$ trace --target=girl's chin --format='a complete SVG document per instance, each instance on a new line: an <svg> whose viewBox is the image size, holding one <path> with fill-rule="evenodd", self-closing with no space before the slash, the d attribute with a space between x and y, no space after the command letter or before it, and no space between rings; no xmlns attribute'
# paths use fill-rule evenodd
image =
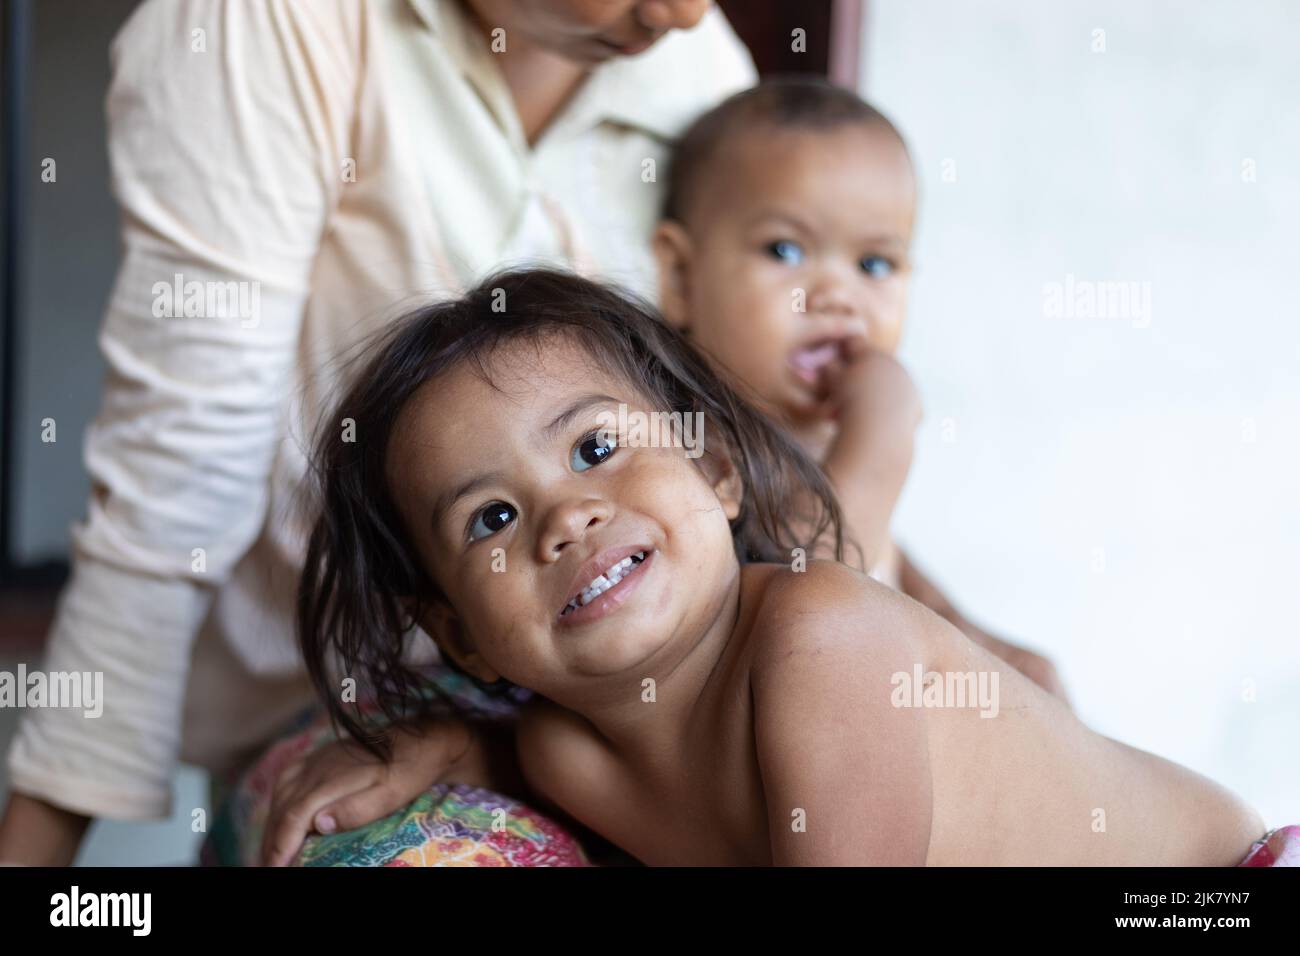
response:
<svg viewBox="0 0 1300 956"><path fill-rule="evenodd" d="M626 635L619 635L619 646L592 647L588 654L583 655L573 662L573 672L582 679L599 679L643 673L644 665L662 648L662 642L632 642L630 647Z"/></svg>

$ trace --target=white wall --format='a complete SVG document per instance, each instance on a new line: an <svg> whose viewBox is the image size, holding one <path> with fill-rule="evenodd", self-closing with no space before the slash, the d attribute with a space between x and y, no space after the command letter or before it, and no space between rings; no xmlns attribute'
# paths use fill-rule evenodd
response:
<svg viewBox="0 0 1300 956"><path fill-rule="evenodd" d="M913 148L922 188L912 309L903 357L919 381L928 408L913 474L897 517L898 537L973 616L1054 656L1085 720L1103 732L1177 760L1227 784L1256 804L1272 826L1300 821L1300 256L1300 3L1220 0L870 0L862 90L901 125ZM1150 316L1071 318L1047 315L1045 285L1067 278L1150 283ZM1093 51L1101 29L1106 51Z"/></svg>

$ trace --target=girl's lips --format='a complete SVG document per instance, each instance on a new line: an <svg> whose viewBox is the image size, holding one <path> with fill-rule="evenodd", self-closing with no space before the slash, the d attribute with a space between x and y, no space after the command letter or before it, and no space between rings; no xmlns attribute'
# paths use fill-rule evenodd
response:
<svg viewBox="0 0 1300 956"><path fill-rule="evenodd" d="M564 614L557 620L560 625L566 627L580 626L600 620L619 609L634 593L657 555L657 551L646 549L646 558L629 570L617 584L602 593L590 602Z"/></svg>

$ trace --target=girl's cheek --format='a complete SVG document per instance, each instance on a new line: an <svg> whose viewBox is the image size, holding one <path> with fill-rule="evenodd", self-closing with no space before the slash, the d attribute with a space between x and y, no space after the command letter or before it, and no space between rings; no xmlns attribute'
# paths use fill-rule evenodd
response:
<svg viewBox="0 0 1300 956"><path fill-rule="evenodd" d="M674 438L683 447L663 447L642 449L644 461L636 480L645 495L645 499L659 514L659 519L671 528L677 514L692 502L697 481L693 473L696 459L686 457L692 446L701 445L707 449L707 424L703 435L697 434L699 430L694 422L683 428L682 433Z"/></svg>

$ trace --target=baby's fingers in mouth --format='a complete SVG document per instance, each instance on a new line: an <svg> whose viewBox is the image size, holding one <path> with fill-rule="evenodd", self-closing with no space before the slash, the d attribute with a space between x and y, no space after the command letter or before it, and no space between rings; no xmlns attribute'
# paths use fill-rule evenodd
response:
<svg viewBox="0 0 1300 956"><path fill-rule="evenodd" d="M838 354L819 370L815 394L819 400L830 400L836 392L847 364L844 345L841 344Z"/></svg>

